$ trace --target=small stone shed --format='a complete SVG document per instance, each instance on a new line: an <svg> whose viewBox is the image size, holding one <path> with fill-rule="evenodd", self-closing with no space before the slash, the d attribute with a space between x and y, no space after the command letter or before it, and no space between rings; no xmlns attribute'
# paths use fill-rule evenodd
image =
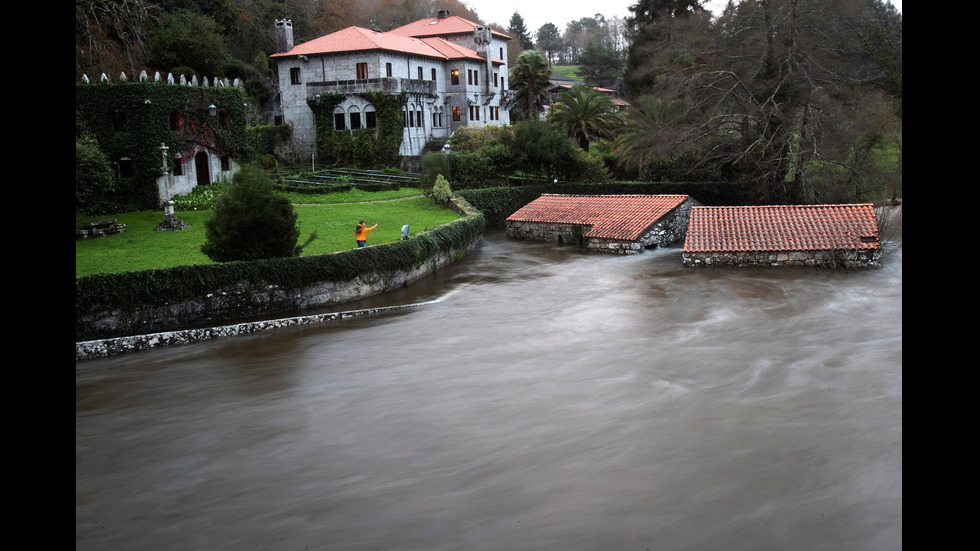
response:
<svg viewBox="0 0 980 551"><path fill-rule="evenodd" d="M505 220L507 237L583 246L594 250L624 254L634 254L655 246L668 246L683 240L688 223L689 211L698 203L686 195L582 195L545 194L517 211Z"/></svg>
<svg viewBox="0 0 980 551"><path fill-rule="evenodd" d="M753 266L762 265L771 266L796 265L838 268L870 267L879 265L881 248L873 204L860 204L697 207L692 209L683 252L683 265L688 266Z"/></svg>

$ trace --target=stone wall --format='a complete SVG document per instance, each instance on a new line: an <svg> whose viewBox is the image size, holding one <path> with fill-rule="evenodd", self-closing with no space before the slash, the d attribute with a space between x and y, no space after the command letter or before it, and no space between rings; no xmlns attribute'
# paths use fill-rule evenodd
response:
<svg viewBox="0 0 980 551"><path fill-rule="evenodd" d="M138 306L128 313L119 310L94 312L82 317L84 329L77 339L92 339L129 334L131 327L139 327L139 333L148 333L224 324L244 319L267 316L344 303L401 288L459 259L468 250L478 246L482 239L480 235L462 250L444 250L411 270L367 273L352 280L339 282L323 282L303 288L284 288L275 284L253 284L241 282L233 286L214 290L196 299L169 303L162 306Z"/></svg>
<svg viewBox="0 0 980 551"><path fill-rule="evenodd" d="M567 224L536 222L506 221L506 235L511 238L552 242L562 245L579 245L592 250L622 254L635 254L654 246L666 247L681 242L685 238L692 206L697 206L701 204L690 198L646 229L637 240L633 241L585 236L591 229L591 225Z"/></svg>
<svg viewBox="0 0 980 551"><path fill-rule="evenodd" d="M506 234L508 238L532 240L547 242L553 242L559 245L584 245L584 234L590 230L592 226L553 223L535 222L506 221Z"/></svg>
<svg viewBox="0 0 980 551"><path fill-rule="evenodd" d="M418 307L439 302L435 300L426 302L376 308L337 312L240 323L222 326L149 333L76 342L76 361L97 358L172 345L186 344L227 337L242 335L300 325L318 324L347 318Z"/></svg>
<svg viewBox="0 0 980 551"><path fill-rule="evenodd" d="M881 250L821 251L789 251L687 252L683 252L683 265L691 267L720 266L816 266L836 269L841 268L859 268L876 267L880 265Z"/></svg>
<svg viewBox="0 0 980 551"><path fill-rule="evenodd" d="M77 330L76 341L113 337L132 334L132 327L138 327L141 334L211 326L344 303L397 289L433 273L438 269L462 258L466 252L479 246L483 238L481 233L460 248L442 250L408 270L392 270L369 272L349 281L331 282L325 281L302 288L284 288L273 283L255 284L243 281L231 286L213 290L192 300L175 301L161 306L139 305L128 311L115 310L91 312L82 315L80 321L82 328ZM463 201L454 196L447 206L465 217L480 214ZM338 254L356 254L358 251L346 251ZM386 247L382 244L373 247Z"/></svg>

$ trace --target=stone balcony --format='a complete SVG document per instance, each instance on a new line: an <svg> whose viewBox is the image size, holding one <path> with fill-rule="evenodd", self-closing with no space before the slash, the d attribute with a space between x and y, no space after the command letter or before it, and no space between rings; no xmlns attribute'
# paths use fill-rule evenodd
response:
<svg viewBox="0 0 980 551"><path fill-rule="evenodd" d="M391 95L397 95L404 91L410 94L421 94L431 97L436 97L436 82L413 79L395 78L376 78L374 79L327 81L323 82L309 82L306 87L308 95L312 96L316 94L331 93L345 95L379 91Z"/></svg>

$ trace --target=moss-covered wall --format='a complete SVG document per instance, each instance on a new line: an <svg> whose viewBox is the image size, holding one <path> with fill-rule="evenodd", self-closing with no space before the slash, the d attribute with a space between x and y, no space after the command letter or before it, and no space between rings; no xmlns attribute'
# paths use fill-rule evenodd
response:
<svg viewBox="0 0 980 551"><path fill-rule="evenodd" d="M169 148L168 167L173 168L173 158L179 151L184 159L192 159L203 146L239 162L248 161L252 150L251 140L245 129L244 101L241 91L234 87L208 87L179 85L156 82L76 83L76 130L92 134L107 157L117 167L115 189L110 200L118 209L157 209L159 201L156 182L161 173L161 143ZM124 158L131 159L132 176L120 176L119 161ZM218 109L214 116L209 115L208 108L212 103Z"/></svg>

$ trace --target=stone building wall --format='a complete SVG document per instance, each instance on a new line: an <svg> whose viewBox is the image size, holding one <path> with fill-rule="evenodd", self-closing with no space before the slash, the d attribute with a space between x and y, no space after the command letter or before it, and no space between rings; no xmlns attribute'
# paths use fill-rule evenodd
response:
<svg viewBox="0 0 980 551"><path fill-rule="evenodd" d="M646 229L636 241L617 239L589 237L585 236L593 226L587 225L516 221L506 221L506 235L511 238L553 242L560 245L579 245L596 251L623 254L635 254L654 246L663 247L673 245L684 240L689 222L691 208L701 204L690 198Z"/></svg>
<svg viewBox="0 0 980 551"><path fill-rule="evenodd" d="M717 266L815 266L833 268L857 268L876 267L880 265L881 249L876 250L822 251L789 251L717 252L684 252L682 257L684 266L694 267Z"/></svg>
<svg viewBox="0 0 980 551"><path fill-rule="evenodd" d="M555 243L559 245L584 245L584 234L590 230L590 226L553 223L506 221L506 235L510 238L525 240L531 240Z"/></svg>

